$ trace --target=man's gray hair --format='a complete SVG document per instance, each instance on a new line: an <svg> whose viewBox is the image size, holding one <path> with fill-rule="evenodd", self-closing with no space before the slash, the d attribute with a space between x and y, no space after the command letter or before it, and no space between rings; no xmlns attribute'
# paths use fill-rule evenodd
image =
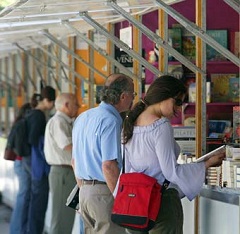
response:
<svg viewBox="0 0 240 234"><path fill-rule="evenodd" d="M109 76L103 88L100 92L100 100L113 105L117 104L120 100L120 96L123 92L130 91L129 89L130 85L129 85L132 80L131 78L123 74L119 73L120 74L113 74Z"/></svg>
<svg viewBox="0 0 240 234"><path fill-rule="evenodd" d="M55 101L55 106L56 110L60 110L65 104L67 102L71 99L74 95L70 93L60 93L62 94L58 95Z"/></svg>

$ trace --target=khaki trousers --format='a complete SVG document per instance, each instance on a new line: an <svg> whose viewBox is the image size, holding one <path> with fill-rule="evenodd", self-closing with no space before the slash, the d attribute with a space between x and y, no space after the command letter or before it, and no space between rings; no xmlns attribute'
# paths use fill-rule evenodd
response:
<svg viewBox="0 0 240 234"><path fill-rule="evenodd" d="M52 166L50 171L49 178L50 193L51 205L52 215L51 220L51 224L49 234L71 234L75 216L75 211L65 205L67 200L67 198L72 190L76 183L74 173L71 167L67 168L63 168L59 166Z"/></svg>
<svg viewBox="0 0 240 234"><path fill-rule="evenodd" d="M111 212L113 204L113 198L112 194L107 186L103 184L86 185L82 184L79 193L79 202L80 208L79 210L83 218L84 222L85 234L122 234L126 233L125 229L115 224L111 220Z"/></svg>

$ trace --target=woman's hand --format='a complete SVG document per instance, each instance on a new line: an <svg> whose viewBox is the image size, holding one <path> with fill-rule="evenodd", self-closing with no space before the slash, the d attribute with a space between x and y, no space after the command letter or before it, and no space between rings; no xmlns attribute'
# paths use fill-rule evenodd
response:
<svg viewBox="0 0 240 234"><path fill-rule="evenodd" d="M205 166L207 170L210 167L217 167L222 165L222 162L226 155L225 152L223 153L219 153L211 157L207 160L205 162Z"/></svg>

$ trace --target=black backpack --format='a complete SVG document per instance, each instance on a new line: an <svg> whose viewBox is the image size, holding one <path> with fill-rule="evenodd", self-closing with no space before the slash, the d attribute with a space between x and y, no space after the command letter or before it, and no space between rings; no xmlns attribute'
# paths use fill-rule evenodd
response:
<svg viewBox="0 0 240 234"><path fill-rule="evenodd" d="M14 147L13 147L16 154L22 157L30 156L31 154L31 146L28 142L28 131L27 122L27 118L22 118L22 119L16 122L14 128Z"/></svg>

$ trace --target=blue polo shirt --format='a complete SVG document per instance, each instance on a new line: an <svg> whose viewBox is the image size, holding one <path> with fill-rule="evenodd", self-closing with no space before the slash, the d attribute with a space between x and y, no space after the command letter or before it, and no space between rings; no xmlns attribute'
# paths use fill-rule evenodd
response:
<svg viewBox="0 0 240 234"><path fill-rule="evenodd" d="M101 181L105 181L102 171L102 162L110 160L118 160L119 169L122 165L121 152L121 137L122 119L119 113L112 105L101 102L99 106L86 111L77 117L74 124L72 136L73 148L72 157L74 158L75 166L75 174L77 178L90 180L95 179Z"/></svg>

